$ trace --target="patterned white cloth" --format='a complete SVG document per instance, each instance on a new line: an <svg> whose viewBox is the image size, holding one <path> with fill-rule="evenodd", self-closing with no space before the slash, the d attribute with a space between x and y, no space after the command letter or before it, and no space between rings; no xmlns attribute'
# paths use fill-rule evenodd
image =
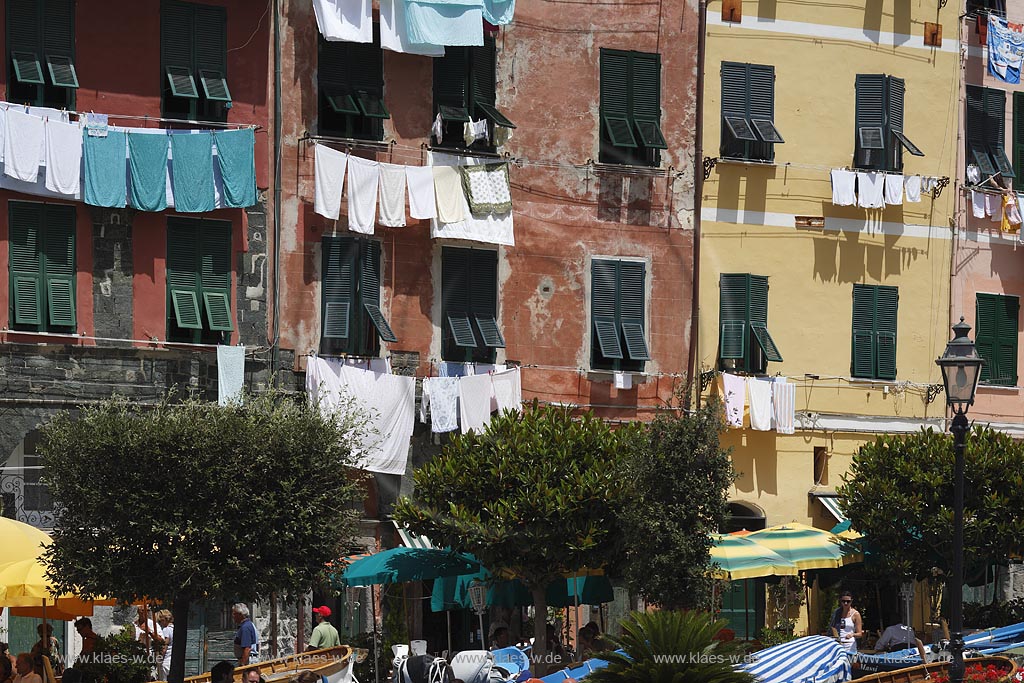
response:
<svg viewBox="0 0 1024 683"><path fill-rule="evenodd" d="M745 378L737 375L721 373L722 392L725 406L727 425L734 427L742 427L746 400L746 389Z"/></svg>
<svg viewBox="0 0 1024 683"><path fill-rule="evenodd" d="M437 377L423 379L423 403L429 406L430 423L432 432L439 433L454 431L458 428L458 395L459 379L455 377Z"/></svg>
<svg viewBox="0 0 1024 683"><path fill-rule="evenodd" d="M773 415L776 431L782 434L794 434L795 405L795 385L788 382L785 377L776 377L773 386Z"/></svg>
<svg viewBox="0 0 1024 683"><path fill-rule="evenodd" d="M469 204L471 213L475 215L494 213L504 213L510 211L512 206L510 192L508 168L507 162L459 167L464 190Z"/></svg>

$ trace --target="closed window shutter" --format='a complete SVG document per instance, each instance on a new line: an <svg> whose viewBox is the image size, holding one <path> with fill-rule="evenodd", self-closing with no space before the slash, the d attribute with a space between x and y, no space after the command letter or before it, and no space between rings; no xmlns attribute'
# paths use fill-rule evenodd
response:
<svg viewBox="0 0 1024 683"><path fill-rule="evenodd" d="M995 174L996 170L987 148L988 135L987 130L987 117L985 107L986 96L982 87L967 85L966 90L966 119L965 128L967 164L977 164L982 175L983 179Z"/></svg>
<svg viewBox="0 0 1024 683"><path fill-rule="evenodd" d="M618 323L618 303L619 264L615 261L594 259L592 263L591 281L591 311L595 336L600 355L608 359L623 359Z"/></svg>
<svg viewBox="0 0 1024 683"><path fill-rule="evenodd" d="M1000 296L996 295L978 293L976 297L976 347L979 354L986 362L982 367L980 381L987 383L999 383L997 380L1000 376L997 360L996 348L998 339Z"/></svg>
<svg viewBox="0 0 1024 683"><path fill-rule="evenodd" d="M886 78L883 74L857 74L856 79L855 135L856 163L859 167L870 168L884 168L888 145L886 138L886 111L885 100Z"/></svg>
<svg viewBox="0 0 1024 683"><path fill-rule="evenodd" d="M197 221L169 218L167 229L168 233L167 260L166 267L170 310L178 327L184 329L203 329L200 307L201 295L199 276L199 256L200 248Z"/></svg>
<svg viewBox="0 0 1024 683"><path fill-rule="evenodd" d="M43 326L43 305L42 298L44 290L42 256L42 246L43 204L17 202L11 201L9 205L9 256L14 322L19 325Z"/></svg>
<svg viewBox="0 0 1024 683"><path fill-rule="evenodd" d="M205 97L210 100L227 102L232 100L227 81L226 47L227 43L226 30L226 11L223 7L204 5L194 5L194 38L195 60L194 69L202 85Z"/></svg>
<svg viewBox="0 0 1024 683"><path fill-rule="evenodd" d="M201 259L200 282L206 318L210 330L225 332L234 330L231 309L231 224L218 221L202 221L201 229Z"/></svg>
<svg viewBox="0 0 1024 683"><path fill-rule="evenodd" d="M322 240L322 337L332 339L347 339L350 335L350 322L355 294L355 277L357 252L355 240L347 237L325 236Z"/></svg>
<svg viewBox="0 0 1024 683"><path fill-rule="evenodd" d="M641 361L651 360L644 333L645 275L645 264L641 262L619 261L620 287L619 298L620 304L619 319L627 354L631 360Z"/></svg>
<svg viewBox="0 0 1024 683"><path fill-rule="evenodd" d="M471 309L483 345L493 348L505 348L505 341L496 320L497 312L497 251L474 249L469 253L469 278L471 293Z"/></svg>
<svg viewBox="0 0 1024 683"><path fill-rule="evenodd" d="M1013 386L1017 386L1017 362L1019 298L1011 296L1002 296L997 311L997 338L995 353L1000 374L998 383Z"/></svg>
<svg viewBox="0 0 1024 683"><path fill-rule="evenodd" d="M177 97L198 98L198 92L194 75L195 70L194 49L193 8L186 4L165 0L161 7L161 56L162 66L172 95Z"/></svg>
<svg viewBox="0 0 1024 683"><path fill-rule="evenodd" d="M753 154L757 159L770 160L774 158L774 147L769 140L764 139L765 132L771 135L772 131L761 131L765 126L756 122L761 121L774 122L774 87L775 75L774 66L750 64L749 69L749 96L748 115L753 128L760 136ZM773 136L773 140L782 138Z"/></svg>
<svg viewBox="0 0 1024 683"><path fill-rule="evenodd" d="M49 325L57 327L76 327L75 290L76 265L75 260L75 207L66 205L45 205L44 267L48 309Z"/></svg>
<svg viewBox="0 0 1024 683"><path fill-rule="evenodd" d="M359 289L360 299L364 309L375 327L381 339L388 342L397 342L398 340L380 308L380 298L381 278L380 274L381 260L380 242L372 240L362 240L361 245L361 260L359 282Z"/></svg>
<svg viewBox="0 0 1024 683"><path fill-rule="evenodd" d="M7 25L7 49L9 50L15 77L21 83L40 85L44 83L42 67L43 54L42 21L43 5L42 0L8 0L6 17Z"/></svg>
<svg viewBox="0 0 1024 683"><path fill-rule="evenodd" d="M720 310L719 314L720 334L719 357L723 359L744 359L747 345L749 274L721 274L720 279Z"/></svg>
<svg viewBox="0 0 1024 683"><path fill-rule="evenodd" d="M639 141L647 148L667 149L667 145L660 126L661 113L660 100L661 74L660 55L656 53L633 53L631 57L632 67L632 84L631 115Z"/></svg>
<svg viewBox="0 0 1024 683"><path fill-rule="evenodd" d="M1004 91L992 88L985 88L983 93L986 125L985 136L989 154L997 171L1003 176L1009 178L1014 177L1013 169L1005 153L1005 109L1006 95Z"/></svg>
<svg viewBox="0 0 1024 683"><path fill-rule="evenodd" d="M898 309L898 291L897 287L881 286L876 286L875 293L876 372L875 376L879 379L895 380L897 371L896 362L897 329Z"/></svg>
<svg viewBox="0 0 1024 683"><path fill-rule="evenodd" d="M435 113L440 113L443 120L469 122L469 96L468 77L469 67L468 63L469 55L468 47L447 47L444 56L433 59L433 92Z"/></svg>
<svg viewBox="0 0 1024 683"><path fill-rule="evenodd" d="M1024 178L1021 171L1024 170L1024 92L1015 92L1013 96L1013 160L1015 175L1018 178Z"/></svg>
<svg viewBox="0 0 1024 683"><path fill-rule="evenodd" d="M42 28L43 47L42 51L53 86L60 87L78 88L77 75L73 60L75 43L74 36L74 13L75 5L74 0L45 0L45 15Z"/></svg>
<svg viewBox="0 0 1024 683"><path fill-rule="evenodd" d="M876 292L874 287L855 284L853 288L852 347L852 362L851 373L854 377L869 378L874 377L875 369L876 345L875 324Z"/></svg>
<svg viewBox="0 0 1024 683"><path fill-rule="evenodd" d="M768 306L768 280L767 276L750 275L749 300L749 318L751 334L757 342L768 361L781 362L783 359L767 328Z"/></svg>
<svg viewBox="0 0 1024 683"><path fill-rule="evenodd" d="M466 348L476 348L477 344L471 321L472 306L470 290L470 264L469 249L453 248L442 248L442 313L445 319L442 324L446 326L442 336L453 341L456 346Z"/></svg>
<svg viewBox="0 0 1024 683"><path fill-rule="evenodd" d="M600 60L600 114L606 139L615 147L637 148L637 143L633 133L630 118L630 67L629 54L624 52L602 49Z"/></svg>
<svg viewBox="0 0 1024 683"><path fill-rule="evenodd" d="M887 92L886 103L888 128L885 142L890 151L891 169L902 169L902 152L903 148L898 139L894 140L893 132L902 134L903 128L905 89L904 79L890 76L887 79Z"/></svg>
<svg viewBox="0 0 1024 683"><path fill-rule="evenodd" d="M469 51L471 67L471 84L472 98L475 104L487 104L494 105L496 101L496 48L493 38L487 37L483 46L470 47Z"/></svg>

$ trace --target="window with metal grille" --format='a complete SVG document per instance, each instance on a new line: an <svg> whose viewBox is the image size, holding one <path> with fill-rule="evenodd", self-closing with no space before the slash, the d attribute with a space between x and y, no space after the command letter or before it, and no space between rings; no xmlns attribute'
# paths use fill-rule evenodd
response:
<svg viewBox="0 0 1024 683"><path fill-rule="evenodd" d="M1019 309L1019 298L1015 296L979 293L976 296L976 346L979 354L986 361L982 368L980 382L988 384L1006 386L1017 386L1017 364Z"/></svg>
<svg viewBox="0 0 1024 683"><path fill-rule="evenodd" d="M383 59L379 35L379 25L374 23L374 41L370 43L332 42L319 36L317 75L318 91L318 131L323 135L378 141L384 138L383 120L391 118L384 101Z"/></svg>
<svg viewBox="0 0 1024 683"><path fill-rule="evenodd" d="M325 353L345 353L367 356L376 356L380 349L379 341L397 342L396 337L381 308L381 243L374 240L343 235L331 235L322 237L321 351Z"/></svg>
<svg viewBox="0 0 1024 683"><path fill-rule="evenodd" d="M498 127L513 129L517 126L497 107L496 84L496 72L497 52L493 36L485 36L484 45L467 47L447 46L443 57L433 57L433 112L435 117L440 115L442 123L442 140L433 135L433 143L444 147L478 149L482 151L494 151L495 133ZM488 139L465 141L464 124L471 120L476 121L487 120Z"/></svg>
<svg viewBox="0 0 1024 683"><path fill-rule="evenodd" d="M230 333L234 328L231 302L232 282L232 228L230 222L204 219L192 219L169 217L167 224L167 254L166 258L167 300L167 337L169 341L200 343L222 343L230 339Z"/></svg>
<svg viewBox="0 0 1024 683"><path fill-rule="evenodd" d="M212 121L226 121L232 98L227 80L226 9L219 6L182 2L178 0L161 0L161 62L160 67L162 115L169 118Z"/></svg>
<svg viewBox="0 0 1024 683"><path fill-rule="evenodd" d="M774 89L775 75L773 66L742 63L723 62L721 66L722 112L722 129L720 155L726 158L763 161L772 161L774 157L774 146L785 142L774 123Z"/></svg>
<svg viewBox="0 0 1024 683"><path fill-rule="evenodd" d="M657 167L660 163L660 151L668 148L661 128L660 92L661 88L660 57L659 53L646 53L602 48L600 55L600 162Z"/></svg>
<svg viewBox="0 0 1024 683"><path fill-rule="evenodd" d="M75 61L75 0L8 0L6 4L6 37L8 72L7 85L7 101L59 108L74 109L75 95L79 84Z"/></svg>
<svg viewBox="0 0 1024 683"><path fill-rule="evenodd" d="M596 369L643 371L645 362L651 360L646 337L645 307L646 263L641 261L602 259L593 259L591 266L591 366Z"/></svg>
<svg viewBox="0 0 1024 683"><path fill-rule="evenodd" d="M441 312L442 358L447 361L464 362L494 363L497 349L505 347L505 341L498 325L497 251L481 249L442 247L442 308Z"/></svg>
<svg viewBox="0 0 1024 683"><path fill-rule="evenodd" d="M903 170L903 154L904 150L915 156L924 156L923 152L909 139L904 130L905 83L903 79L882 74L858 74L855 81L856 93L854 156L854 166L859 169L899 172Z"/></svg>
<svg viewBox="0 0 1024 683"><path fill-rule="evenodd" d="M898 287L854 284L853 289L851 372L853 377L872 379L894 380L896 376L896 363Z"/></svg>
<svg viewBox="0 0 1024 683"><path fill-rule="evenodd" d="M967 164L976 164L980 170L982 185L987 179L998 176L1004 179L1017 177L1005 151L1005 116L1006 94L1003 90L967 85L966 90L966 112L965 131Z"/></svg>
<svg viewBox="0 0 1024 683"><path fill-rule="evenodd" d="M783 358L768 330L768 277L743 273L745 274L720 274L720 303L719 324L720 330L719 359L720 369L758 374L765 373L768 362L782 362Z"/></svg>
<svg viewBox="0 0 1024 683"><path fill-rule="evenodd" d="M69 205L11 201L9 207L10 320L14 329L30 331L49 331L74 333L76 329L76 289L75 208Z"/></svg>

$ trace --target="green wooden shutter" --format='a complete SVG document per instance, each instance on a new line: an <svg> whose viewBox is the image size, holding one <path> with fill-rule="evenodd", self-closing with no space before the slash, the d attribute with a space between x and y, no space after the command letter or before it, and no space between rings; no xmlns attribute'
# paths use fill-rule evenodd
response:
<svg viewBox="0 0 1024 683"><path fill-rule="evenodd" d="M43 326L43 307L42 294L45 286L43 282L42 229L44 222L42 204L11 201L9 205L9 256L14 323L20 325Z"/></svg>
<svg viewBox="0 0 1024 683"><path fill-rule="evenodd" d="M885 101L886 77L881 74L857 74L856 80L855 134L856 166L866 168L881 168L885 166L886 152L890 145L886 138L886 110Z"/></svg>
<svg viewBox="0 0 1024 683"><path fill-rule="evenodd" d="M1017 386L1017 367L1019 298L1012 296L1002 296L997 311L997 340L995 348L995 355L1000 373L999 383L1008 386Z"/></svg>
<svg viewBox="0 0 1024 683"><path fill-rule="evenodd" d="M447 47L444 56L433 59L433 87L434 111L441 114L443 120L464 122L469 121L469 86L468 82L469 64L469 50L465 47Z"/></svg>
<svg viewBox="0 0 1024 683"><path fill-rule="evenodd" d="M45 16L42 28L43 55L46 62L52 84L57 87L78 88L78 81L73 59L75 43L74 0L45 0Z"/></svg>
<svg viewBox="0 0 1024 683"><path fill-rule="evenodd" d="M194 48L194 13L191 5L165 0L161 6L161 57L162 67L172 95L176 97L198 98L198 92L194 76L195 69Z"/></svg>
<svg viewBox="0 0 1024 683"><path fill-rule="evenodd" d="M231 308L231 276L232 272L231 223L204 220L201 225L200 282L203 303L206 314L206 319L210 330L225 332L234 330Z"/></svg>
<svg viewBox="0 0 1024 683"><path fill-rule="evenodd" d="M350 335L350 322L355 294L356 259L358 255L357 244L353 238L334 236L323 236L322 241L322 293L322 337L332 339L347 339Z"/></svg>
<svg viewBox="0 0 1024 683"><path fill-rule="evenodd" d="M619 295L620 309L619 320L627 354L631 360L646 361L651 359L645 337L645 263L632 261L619 261L620 287Z"/></svg>
<svg viewBox="0 0 1024 683"><path fill-rule="evenodd" d="M749 65L741 63L721 62L721 110L722 114L720 152L721 156L731 158L744 158L748 156L746 144L757 140L749 118Z"/></svg>
<svg viewBox="0 0 1024 683"><path fill-rule="evenodd" d="M44 54L42 28L43 0L8 0L6 17L7 25L7 48L10 53L15 78L21 83L41 85L45 82L41 65Z"/></svg>
<svg viewBox="0 0 1024 683"><path fill-rule="evenodd" d="M224 7L197 4L194 8L194 35L195 69L203 88L205 97L209 100L225 102L231 102L231 96L227 81L227 61L226 57L227 45L227 30L226 11Z"/></svg>
<svg viewBox="0 0 1024 683"><path fill-rule="evenodd" d="M895 138L894 133L902 134L903 126L905 91L905 79L889 76L886 79L886 143L888 150L888 158L891 162L888 167L892 170L898 170L903 168L902 155L903 148L898 139Z"/></svg>
<svg viewBox="0 0 1024 683"><path fill-rule="evenodd" d="M326 41L322 36L318 36L318 50L317 79L319 96L324 98L335 113L350 115L359 115L360 111L355 101L349 81L350 70L348 64L349 47L351 43Z"/></svg>
<svg viewBox="0 0 1024 683"><path fill-rule="evenodd" d="M442 251L442 315L446 322L448 331L456 346L467 348L477 348L477 342L470 319L472 308L470 289L470 249L444 247Z"/></svg>
<svg viewBox="0 0 1024 683"><path fill-rule="evenodd" d="M623 359L618 323L619 300L618 296L619 270L617 261L594 259L592 263L591 280L591 313L595 335L600 355L608 359Z"/></svg>
<svg viewBox="0 0 1024 683"><path fill-rule="evenodd" d="M489 36L485 36L484 45L469 48L470 70L470 80L472 104L475 116L491 120L496 125L511 128L517 128L496 106L496 48L494 38Z"/></svg>
<svg viewBox="0 0 1024 683"><path fill-rule="evenodd" d="M997 171L1006 178L1014 177L1013 167L1005 153L1005 115L1006 93L1002 90L991 88L984 88L983 92L986 127L985 134L989 153Z"/></svg>
<svg viewBox="0 0 1024 683"><path fill-rule="evenodd" d="M768 277L758 275L750 275L749 300L749 321L751 334L758 343L768 361L781 362L783 359L767 328L768 306Z"/></svg>
<svg viewBox="0 0 1024 683"><path fill-rule="evenodd" d="M748 312L748 301L750 277L746 274L721 274L720 279L720 310L719 314L720 334L719 357L723 359L745 359L747 344Z"/></svg>
<svg viewBox="0 0 1024 683"><path fill-rule="evenodd" d="M629 53L601 48L600 57L600 114L603 128L610 143L617 147L637 148L637 143L633 133L630 118L630 66Z"/></svg>
<svg viewBox="0 0 1024 683"><path fill-rule="evenodd" d="M1024 92L1014 92L1013 101L1013 160L1015 175L1018 178L1024 178L1021 171L1024 171Z"/></svg>
<svg viewBox="0 0 1024 683"><path fill-rule="evenodd" d="M887 286L876 286L875 291L875 339L876 367L875 376L879 379L895 380L897 371L896 364L898 293L898 288Z"/></svg>
<svg viewBox="0 0 1024 683"><path fill-rule="evenodd" d="M76 327L75 284L76 275L75 248L75 207L67 205L52 205L45 205L44 267L49 325L56 327Z"/></svg>
<svg viewBox="0 0 1024 683"><path fill-rule="evenodd" d="M999 378L1000 374L997 361L996 347L998 338L1000 299L999 295L977 293L976 298L976 347L979 354L986 362L982 367L980 381L987 383L1000 383L992 378Z"/></svg>
<svg viewBox="0 0 1024 683"><path fill-rule="evenodd" d="M381 278L380 274L381 260L380 242L372 240L361 240L361 261L359 283L359 292L362 305L369 316L381 339L388 342L397 342L398 340L380 308L380 298Z"/></svg>
<svg viewBox="0 0 1024 683"><path fill-rule="evenodd" d="M632 69L631 77L632 85L631 113L638 139L646 148L667 149L667 145L660 126L661 112L660 100L661 74L660 55L656 53L633 53L631 57Z"/></svg>
<svg viewBox="0 0 1024 683"><path fill-rule="evenodd" d="M965 127L966 149L966 164L977 164L984 179L995 174L996 170L987 149L987 118L985 110L985 102L984 87L967 85L966 90L966 118Z"/></svg>
<svg viewBox="0 0 1024 683"><path fill-rule="evenodd" d="M751 64L749 68L749 82L748 93L749 97L748 112L749 122L760 138L754 149L754 156L759 159L770 160L774 158L774 143L783 141L774 126L774 90L775 74L774 67L770 65L763 65Z"/></svg>
<svg viewBox="0 0 1024 683"><path fill-rule="evenodd" d="M177 327L184 329L203 329L200 305L201 297L199 274L199 255L200 251L198 221L184 219L168 218L167 231L167 258L166 265L169 302Z"/></svg>
<svg viewBox="0 0 1024 683"><path fill-rule="evenodd" d="M497 322L497 304L498 256L497 251L481 249L472 249L469 255L469 279L471 291L471 308L483 345L492 348L505 348L505 342Z"/></svg>
<svg viewBox="0 0 1024 683"><path fill-rule="evenodd" d="M853 284L852 344L852 356L851 373L854 377L873 378L875 373L876 342L875 325L876 291L874 287L857 284Z"/></svg>

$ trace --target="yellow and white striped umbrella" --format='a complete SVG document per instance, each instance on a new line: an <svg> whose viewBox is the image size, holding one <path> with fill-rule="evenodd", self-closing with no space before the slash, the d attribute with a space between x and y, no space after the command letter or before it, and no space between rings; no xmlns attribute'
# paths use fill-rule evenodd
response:
<svg viewBox="0 0 1024 683"><path fill-rule="evenodd" d="M730 580L748 579L769 576L792 576L798 574L798 567L775 552L743 536L724 534L711 534L714 544L711 549L711 561L718 566L713 572L714 577Z"/></svg>
<svg viewBox="0 0 1024 683"><path fill-rule="evenodd" d="M861 561L861 557L847 540L828 531L794 522L793 522L750 533L745 538L774 551L801 570L838 568L848 564Z"/></svg>

